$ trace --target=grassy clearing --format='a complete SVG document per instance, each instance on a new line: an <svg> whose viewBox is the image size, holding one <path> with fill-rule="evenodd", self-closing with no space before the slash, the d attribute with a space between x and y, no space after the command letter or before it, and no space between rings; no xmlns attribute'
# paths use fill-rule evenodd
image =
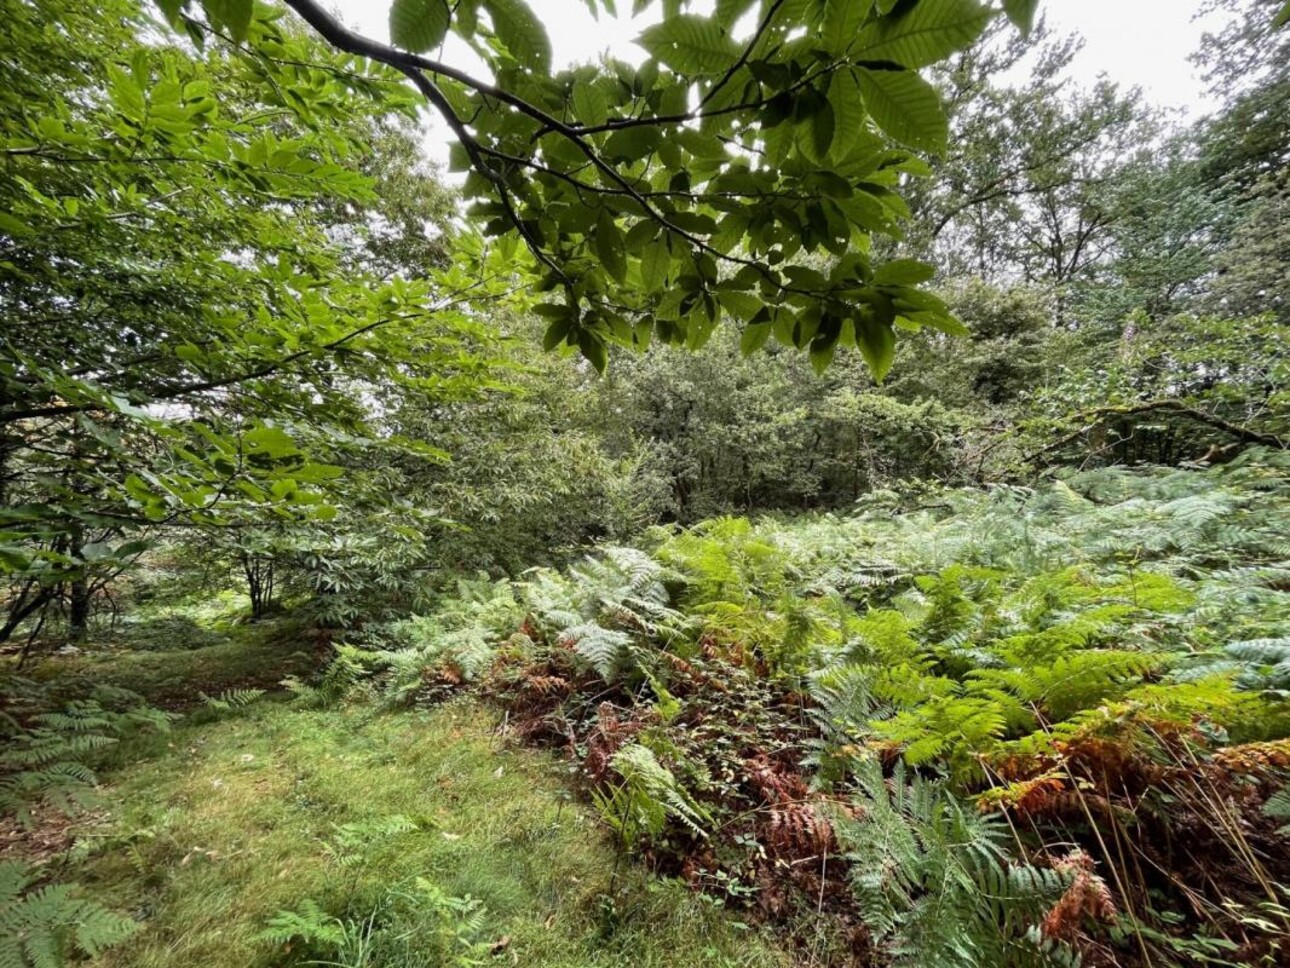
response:
<svg viewBox="0 0 1290 968"><path fill-rule="evenodd" d="M227 721L176 729L155 757L107 778L108 816L81 829L81 858L70 872L96 900L143 920L143 930L95 963L102 966L263 966L299 963L306 953L259 939L269 918L313 898L329 913L359 922L422 876L447 896L478 898L488 908L481 939L489 944L509 939L500 953L509 963L538 966L676 965L681 951L686 965L751 966L790 965L792 958L678 885L656 881L624 863L611 906L607 903L615 857L599 827L568 795L558 762L540 753L504 749L494 734L494 713L478 704L461 700L427 712L380 714L362 708L309 713L266 701ZM388 952L366 964L438 965L430 931L397 921L382 925Z"/></svg>
<svg viewBox="0 0 1290 968"><path fill-rule="evenodd" d="M98 684L136 691L153 704L167 708L190 706L199 701L198 691L214 695L228 689L255 687L271 688L288 675L306 675L321 665L312 647L301 640L297 623L285 618L275 622L232 628L214 644L189 649L185 641L176 641L167 650L94 649L75 655L54 655L35 661L22 674L49 686L51 700L81 697Z"/></svg>

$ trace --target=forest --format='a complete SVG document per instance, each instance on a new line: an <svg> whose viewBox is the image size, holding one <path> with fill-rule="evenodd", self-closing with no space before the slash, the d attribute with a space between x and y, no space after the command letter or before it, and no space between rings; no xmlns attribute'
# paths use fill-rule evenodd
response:
<svg viewBox="0 0 1290 968"><path fill-rule="evenodd" d="M1041 0L380 0L381 36L319 0L0 0L0 967L663 968L1073 968L1290 966L1290 5L1281 0L1202 0L1208 28L1191 58L1214 108L1185 114L1140 90L1076 71L1084 40L1051 25ZM640 26L630 60L593 47L571 65L555 55L571 11Z"/></svg>

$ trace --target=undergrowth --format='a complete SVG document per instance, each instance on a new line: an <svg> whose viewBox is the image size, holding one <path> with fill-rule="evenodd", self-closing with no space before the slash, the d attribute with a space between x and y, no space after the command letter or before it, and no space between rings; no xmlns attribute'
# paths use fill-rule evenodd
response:
<svg viewBox="0 0 1290 968"><path fill-rule="evenodd" d="M361 697L392 705L431 702L465 686L501 699L512 736L557 746L577 763L589 794L627 853L726 902L784 922L808 912L831 915L856 964L1277 964L1290 953L1283 786L1290 759L1290 540L1290 459L1254 450L1228 465L1208 470L1105 469L1064 474L1042 486L872 494L851 515L782 520L717 519L688 530L656 530L637 548L606 548L564 572L536 569L515 582L469 584L439 613L372 628L343 648L322 683L297 688L314 702ZM823 963L838 959L807 938L805 955Z"/></svg>
<svg viewBox="0 0 1290 968"><path fill-rule="evenodd" d="M507 749L496 734L502 716L463 697L424 711L378 713L365 706L314 711L261 700L218 722L178 726L163 753L116 773L101 793L115 808L80 824L72 861L88 895L114 910L144 913L139 930L94 962L102 968L166 968L178 964L246 968L324 963L378 968L438 968L451 965L518 964L540 968L618 968L675 965L675 951L691 952L686 963L721 968L783 968L791 962L770 940L673 882L660 882L626 866L611 885L613 853L590 810L566 797L562 766L540 751Z"/></svg>

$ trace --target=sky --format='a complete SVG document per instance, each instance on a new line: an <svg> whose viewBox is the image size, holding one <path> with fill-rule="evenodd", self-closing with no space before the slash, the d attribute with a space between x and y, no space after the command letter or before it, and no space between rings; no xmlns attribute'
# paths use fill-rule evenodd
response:
<svg viewBox="0 0 1290 968"><path fill-rule="evenodd" d="M1187 57L1201 45L1204 31L1221 25L1221 20L1195 18L1203 0L1041 0L1040 10L1057 34L1078 33L1086 43L1071 67L1075 81L1091 83L1102 75L1126 87L1141 86L1148 101L1160 107L1177 109L1193 119L1216 106L1206 96L1204 86ZM644 54L632 42L648 21L592 17L583 0L528 0L549 28L556 68L593 60L606 51L626 61L638 61ZM329 0L349 25L376 39L388 40L387 19L389 0ZM472 69L473 55L449 47L442 59ZM439 161L446 157L445 141L427 146ZM630 8L630 3L620 0L619 7Z"/></svg>

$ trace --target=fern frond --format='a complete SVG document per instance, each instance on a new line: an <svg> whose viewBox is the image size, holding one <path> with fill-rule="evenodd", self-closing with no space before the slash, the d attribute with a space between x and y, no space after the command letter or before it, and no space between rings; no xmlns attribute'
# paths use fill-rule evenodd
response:
<svg viewBox="0 0 1290 968"><path fill-rule="evenodd" d="M656 836L661 833L668 819L676 819L698 837L707 837L705 827L712 822L710 814L683 789L673 773L660 763L652 750L640 743L632 743L619 750L609 762L622 781L607 792L597 791L593 799L602 817L618 834L625 846L631 847L640 836Z"/></svg>
<svg viewBox="0 0 1290 968"><path fill-rule="evenodd" d="M248 688L246 689L232 689L226 690L213 697L203 692L198 692L200 697L207 708L218 712L227 712L247 707L260 699L266 694L264 689Z"/></svg>
<svg viewBox="0 0 1290 968"><path fill-rule="evenodd" d="M93 958L109 947L126 939L138 929L138 923L78 896L75 884L49 884L31 889L38 881L37 873L14 861L0 861L0 965L22 968L61 968L69 954L76 952Z"/></svg>

